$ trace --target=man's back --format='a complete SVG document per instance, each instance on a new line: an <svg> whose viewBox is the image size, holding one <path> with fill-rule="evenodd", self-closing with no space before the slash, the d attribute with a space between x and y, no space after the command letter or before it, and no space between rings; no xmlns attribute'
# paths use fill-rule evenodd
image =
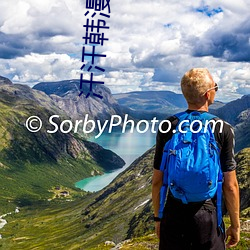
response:
<svg viewBox="0 0 250 250"><path fill-rule="evenodd" d="M224 244L225 235L223 231L224 224L217 226L216 196L200 202L190 202L184 205L182 200L177 198L169 191L166 204L164 210L164 215L161 221L157 218L159 214L160 202L160 190L163 183L164 174L160 169L164 146L172 137L178 123L178 118L174 116L168 118L172 125L171 130L167 133L158 132L154 162L154 169L152 191L152 195L156 225L156 232L160 240L160 249L225 249L225 242ZM239 194L235 171L236 165L234 159L234 135L231 126L223 121L223 128L221 131L217 123L215 127L214 136L220 149L220 162L224 177L224 194L227 206L231 219L232 224L226 233L231 237L229 245L236 245L239 239ZM188 104L188 112L194 110L201 113L208 111L208 107L214 100L215 92L219 87L214 83L210 74L206 69L193 69L186 73L182 79L181 87Z"/></svg>

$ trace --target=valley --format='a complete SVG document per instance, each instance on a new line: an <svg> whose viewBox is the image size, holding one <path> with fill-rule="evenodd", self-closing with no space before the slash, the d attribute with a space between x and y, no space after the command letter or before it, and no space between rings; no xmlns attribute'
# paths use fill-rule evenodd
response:
<svg viewBox="0 0 250 250"><path fill-rule="evenodd" d="M136 146L142 149L124 170L122 169L125 163L116 148L123 152L131 147L115 144L113 152L106 148L108 144L103 147L94 142L89 141L86 135L59 132L49 135L43 127L39 133L30 133L25 127L25 120L32 115L38 115L46 122L51 115L57 114L61 117L56 121L59 125L63 119L75 120L81 116L89 114L92 119L99 119L103 121L110 119L111 115L123 115L129 110L129 118L135 121L148 118L153 115L163 116L174 111L165 106L166 113L162 113L158 106L152 107L155 113L146 112L147 107L142 105L139 111L129 108L132 104L130 99L126 99L126 107L119 103L107 88L100 89L104 98L103 102L97 99L78 100L76 96L78 91L74 80L50 83L42 83L32 89L23 85L15 85L4 78L0 78L0 181L1 185L0 208L0 216L19 208L19 213L11 213L2 218L7 222L0 230L0 249L33 249L112 249L105 245L105 241L111 241L117 244L124 242L122 250L130 246L135 247L130 249L146 249L157 246L157 241L153 235L154 227L152 216L151 183L154 148L151 144L147 150L142 146ZM236 132L236 139L238 171L241 191L241 211L242 221L247 221L250 216L249 212L250 158L249 124L250 94L227 104L217 103L215 107L211 112L232 123ZM120 171L113 181L100 191L92 192L82 191L74 186L77 181L96 175L106 173L111 171ZM249 231L243 229L241 242L238 249L246 249ZM175 110L183 109L183 106L174 105L174 99L169 98L168 103ZM130 138L132 143L143 141L131 134ZM141 98L147 99L153 98L143 93ZM45 128L54 129L50 125L45 123ZM129 97L124 94L120 98ZM150 100L145 100L148 106ZM107 137L107 142L112 139Z"/></svg>

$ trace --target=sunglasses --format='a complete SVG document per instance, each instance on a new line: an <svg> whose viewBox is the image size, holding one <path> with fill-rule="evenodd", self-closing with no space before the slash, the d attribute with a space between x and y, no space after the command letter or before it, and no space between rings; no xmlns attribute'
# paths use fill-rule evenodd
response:
<svg viewBox="0 0 250 250"><path fill-rule="evenodd" d="M218 87L219 88L217 83L215 83L215 86L206 90L206 92L202 95L204 95L209 91L215 89L216 93L218 91Z"/></svg>

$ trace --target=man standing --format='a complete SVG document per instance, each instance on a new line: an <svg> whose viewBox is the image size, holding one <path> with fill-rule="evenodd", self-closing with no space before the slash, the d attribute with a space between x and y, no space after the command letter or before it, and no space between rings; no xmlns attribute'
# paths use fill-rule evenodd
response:
<svg viewBox="0 0 250 250"><path fill-rule="evenodd" d="M214 134L215 139L220 150L220 161L223 174L223 193L226 206L230 217L231 225L226 232L217 225L216 200L216 196L200 202L190 202L185 204L179 199L175 198L170 190L168 193L162 219L159 218L160 198L160 192L163 182L163 173L160 169L164 145L173 137L173 131L177 126L179 121L177 117L173 116L168 118L172 125L171 130L166 133L158 132L157 137L152 184L152 195L154 210L154 216L156 233L160 241L159 250L186 250L190 249L209 250L221 250L225 249L225 240L227 240L226 248L229 248L237 245L239 241L240 235L239 208L239 189L236 177L236 164L234 158L234 135L232 127L227 123L223 121L223 129L219 132L220 128L216 123ZM194 111L201 113L208 112L208 106L214 102L215 93L218 89L217 85L213 80L211 75L207 69L199 68L195 68L185 73L181 81L181 88L188 105L187 113Z"/></svg>

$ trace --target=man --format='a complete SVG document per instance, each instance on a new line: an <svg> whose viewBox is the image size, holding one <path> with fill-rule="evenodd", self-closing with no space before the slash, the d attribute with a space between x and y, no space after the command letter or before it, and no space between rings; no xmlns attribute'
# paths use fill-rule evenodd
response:
<svg viewBox="0 0 250 250"><path fill-rule="evenodd" d="M226 248L229 248L237 245L239 241L240 235L239 208L239 189L236 177L236 164L234 158L234 135L232 127L227 123L223 121L223 129L220 134L218 124L216 124L214 135L220 151L220 160L224 178L223 187L223 194L226 206L230 217L231 225L227 230L225 235L223 231L217 225L216 202L214 198L200 202L192 202L184 205L181 200L177 199L169 192L167 198L164 210L163 218L159 219L160 190L163 182L163 173L160 168L164 145L171 138L178 123L178 118L173 116L168 118L172 125L171 130L167 133L162 133L158 131L157 137L152 184L152 195L154 210L155 227L156 233L160 241L159 250L182 250L195 249L204 250L202 249L218 250L225 249L225 240L227 240ZM208 106L214 102L215 94L218 89L217 84L213 81L212 77L207 69L199 68L195 68L185 73L181 81L181 88L188 105L188 113L193 111L204 112L208 112ZM166 130L163 127L162 131Z"/></svg>

